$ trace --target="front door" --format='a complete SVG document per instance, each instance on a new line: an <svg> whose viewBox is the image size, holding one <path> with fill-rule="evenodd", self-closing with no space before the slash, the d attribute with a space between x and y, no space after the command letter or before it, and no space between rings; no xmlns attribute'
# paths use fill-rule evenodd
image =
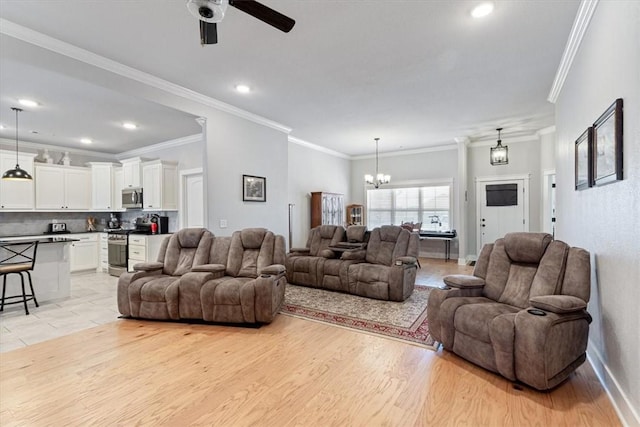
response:
<svg viewBox="0 0 640 427"><path fill-rule="evenodd" d="M507 180L479 180L476 185L478 221L478 254L484 244L492 243L509 232L528 231L528 190L525 186L529 180L521 179L509 179Z"/></svg>

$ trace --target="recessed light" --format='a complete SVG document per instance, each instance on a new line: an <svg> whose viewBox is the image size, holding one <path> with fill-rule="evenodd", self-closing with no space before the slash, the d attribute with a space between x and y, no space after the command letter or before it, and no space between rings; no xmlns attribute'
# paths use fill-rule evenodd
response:
<svg viewBox="0 0 640 427"><path fill-rule="evenodd" d="M235 87L238 92L245 94L250 92L251 90L252 89L248 86L243 84L239 84L235 86Z"/></svg>
<svg viewBox="0 0 640 427"><path fill-rule="evenodd" d="M28 107L36 107L40 104L37 102L32 100L26 99L19 99L18 102L22 105Z"/></svg>
<svg viewBox="0 0 640 427"><path fill-rule="evenodd" d="M486 16L490 14L494 9L494 4L491 2L484 2L475 7L471 12L471 16L475 18L481 18Z"/></svg>
<svg viewBox="0 0 640 427"><path fill-rule="evenodd" d="M129 122L124 122L122 126L126 129L133 130L137 129L137 125L135 123Z"/></svg>
<svg viewBox="0 0 640 427"><path fill-rule="evenodd" d="M81 138L80 142L84 144L91 144L93 142L92 139L88 138Z"/></svg>
<svg viewBox="0 0 640 427"><path fill-rule="evenodd" d="M0 125L0 130L5 129L5 126L1 124Z"/></svg>

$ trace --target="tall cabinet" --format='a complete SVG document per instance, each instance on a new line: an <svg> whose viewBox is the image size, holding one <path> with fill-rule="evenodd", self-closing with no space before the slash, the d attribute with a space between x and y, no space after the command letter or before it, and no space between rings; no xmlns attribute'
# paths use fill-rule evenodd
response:
<svg viewBox="0 0 640 427"><path fill-rule="evenodd" d="M343 194L323 192L311 192L311 229L320 225L339 225L344 226L345 218L345 213L344 198Z"/></svg>

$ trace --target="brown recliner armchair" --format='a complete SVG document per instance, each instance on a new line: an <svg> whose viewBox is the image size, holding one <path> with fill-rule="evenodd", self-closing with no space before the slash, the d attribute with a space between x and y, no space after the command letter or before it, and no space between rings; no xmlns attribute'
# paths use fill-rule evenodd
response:
<svg viewBox="0 0 640 427"><path fill-rule="evenodd" d="M345 230L343 226L329 225L321 225L311 229L307 243L307 247L303 248L292 248L286 259L286 271L288 282L313 287L320 287L318 266L326 259L336 258L336 254L328 248L337 245L345 239Z"/></svg>
<svg viewBox="0 0 640 427"><path fill-rule="evenodd" d="M417 233L412 233L399 226L382 226L372 230L366 248L360 251L346 252L342 255L342 260L361 260L365 262L348 265L348 288L350 293L376 299L396 301L403 301L411 295L414 289L417 270L419 237Z"/></svg>
<svg viewBox="0 0 640 427"><path fill-rule="evenodd" d="M431 335L447 349L488 370L498 373L512 381L519 381L539 390L548 390L559 384L585 361L590 317L586 310L590 295L590 255L582 248L572 248L562 241L552 241L552 236L545 233L509 233L502 239L484 246L479 256L472 276L454 275L444 277L445 288L432 290L428 303L428 319Z"/></svg>
<svg viewBox="0 0 640 427"><path fill-rule="evenodd" d="M134 272L125 273L120 276L118 282L117 297L118 309L122 315L130 317L152 319L169 319L176 320L180 318L178 306L179 305L178 282L182 275L190 271L196 265L206 264L209 259L209 253L213 235L207 230L203 228L190 228L181 230L165 239L160 248L157 262L141 263L134 265Z"/></svg>
<svg viewBox="0 0 640 427"><path fill-rule="evenodd" d="M210 264L193 266L192 271L184 275L179 283L180 301L180 313L182 318L229 323L269 323L273 321L283 303L286 285L285 268L285 238L263 228L249 228L234 232L231 237L215 237L211 247Z"/></svg>

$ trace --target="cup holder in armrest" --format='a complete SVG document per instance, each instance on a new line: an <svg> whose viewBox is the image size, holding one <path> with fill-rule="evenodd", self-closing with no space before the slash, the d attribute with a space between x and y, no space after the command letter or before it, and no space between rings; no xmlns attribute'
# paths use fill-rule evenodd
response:
<svg viewBox="0 0 640 427"><path fill-rule="evenodd" d="M548 314L544 311L539 309L528 309L527 312L533 315L540 316L545 316Z"/></svg>

